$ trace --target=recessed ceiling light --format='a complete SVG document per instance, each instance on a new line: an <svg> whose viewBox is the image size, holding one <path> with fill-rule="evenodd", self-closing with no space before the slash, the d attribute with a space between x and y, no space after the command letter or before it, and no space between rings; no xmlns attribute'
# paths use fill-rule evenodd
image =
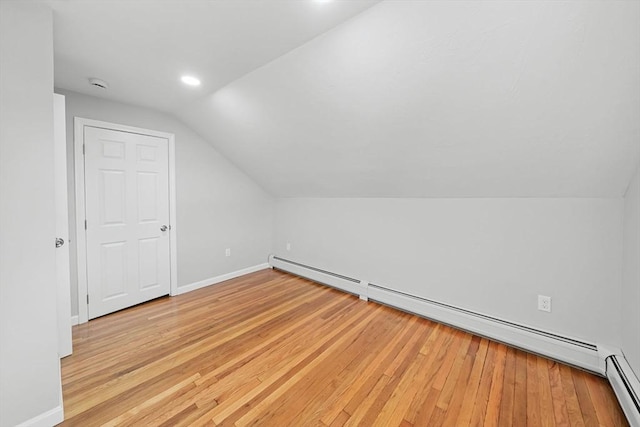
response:
<svg viewBox="0 0 640 427"><path fill-rule="evenodd" d="M319 3L328 3L332 1L333 0L314 0L314 2Z"/></svg>
<svg viewBox="0 0 640 427"><path fill-rule="evenodd" d="M185 75L181 77L181 81L185 84L191 86L199 86L201 83L199 79L195 77L186 75Z"/></svg>

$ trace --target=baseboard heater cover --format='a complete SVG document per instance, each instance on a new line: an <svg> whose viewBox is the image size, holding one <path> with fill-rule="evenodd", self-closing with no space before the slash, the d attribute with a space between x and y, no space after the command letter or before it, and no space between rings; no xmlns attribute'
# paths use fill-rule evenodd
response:
<svg viewBox="0 0 640 427"><path fill-rule="evenodd" d="M491 321L500 323L504 325L540 335L556 340L564 341L566 343L582 347L592 351L597 351L597 345L556 334L508 321L476 312L451 305L428 299L411 295L403 292L370 283L369 286L377 289L383 292L392 292L401 295L420 300L426 303L431 304L462 313Z"/></svg>
<svg viewBox="0 0 640 427"><path fill-rule="evenodd" d="M632 370L625 357L621 355L612 355L606 358L606 374L608 379L629 422L632 427L640 427L640 401L639 397L640 389L640 383Z"/></svg>
<svg viewBox="0 0 640 427"><path fill-rule="evenodd" d="M333 287L358 296L366 294L366 287L359 280L346 276L297 262L272 255L269 255L269 262L271 266L308 279L319 283Z"/></svg>
<svg viewBox="0 0 640 427"><path fill-rule="evenodd" d="M371 300L409 312L477 334L534 353L543 355L599 374L604 376L606 372L605 359L595 344L541 330L439 302L415 296L383 286L329 271L302 263L271 255L269 261L272 267L357 295L366 300Z"/></svg>
<svg viewBox="0 0 640 427"><path fill-rule="evenodd" d="M600 362L596 345L499 319L479 313L410 295L375 285L369 287L368 298L374 301L401 309L443 323L534 353L538 354L603 375L604 370Z"/></svg>

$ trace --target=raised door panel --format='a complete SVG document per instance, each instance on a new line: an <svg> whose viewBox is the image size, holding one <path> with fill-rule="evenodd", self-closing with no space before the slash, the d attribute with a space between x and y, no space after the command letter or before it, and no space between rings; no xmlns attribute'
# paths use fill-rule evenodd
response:
<svg viewBox="0 0 640 427"><path fill-rule="evenodd" d="M161 243L158 238L139 239L139 256L138 260L139 282L139 286L141 290L146 290L160 286L160 282L159 279L161 275L159 265L159 247Z"/></svg>
<svg viewBox="0 0 640 427"><path fill-rule="evenodd" d="M127 287L126 285L128 277L127 260L127 242L112 242L110 243L105 243L101 245L100 267L101 271L100 284L99 288L100 292L99 298L103 301L107 301L116 298L126 296L127 292Z"/></svg>
<svg viewBox="0 0 640 427"><path fill-rule="evenodd" d="M143 172L137 172L138 219L138 223L146 223L153 222L158 223L160 215L158 208L159 189L158 176L158 172Z"/></svg>
<svg viewBox="0 0 640 427"><path fill-rule="evenodd" d="M107 170L101 169L99 172L99 185L98 189L99 207L99 222L100 226L126 225L126 175L124 170Z"/></svg>

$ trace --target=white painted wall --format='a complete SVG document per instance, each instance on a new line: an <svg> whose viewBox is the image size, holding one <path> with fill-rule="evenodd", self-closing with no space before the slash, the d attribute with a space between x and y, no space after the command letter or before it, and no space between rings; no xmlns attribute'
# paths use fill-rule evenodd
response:
<svg viewBox="0 0 640 427"><path fill-rule="evenodd" d="M279 256L419 296L439 301L527 325L596 343L620 346L620 260L622 256L622 198L611 199L279 199L276 210L276 234L274 252ZM537 310L537 294L552 296L553 312L548 314ZM291 251L286 250L286 242L291 242Z"/></svg>
<svg viewBox="0 0 640 427"><path fill-rule="evenodd" d="M0 274L0 426L14 426L50 411L61 417L59 358L58 360L55 267L54 149L53 138L53 48L52 15L50 8L36 2L1 1L0 6Z"/></svg>
<svg viewBox="0 0 640 427"><path fill-rule="evenodd" d="M624 200L624 225L623 232L624 236L622 292L622 351L637 376L640 380L640 169L639 167L631 181Z"/></svg>
<svg viewBox="0 0 640 427"><path fill-rule="evenodd" d="M232 164L208 143L179 121L167 114L152 110L114 102L65 90L55 90L66 96L70 203L71 221L75 223L73 136L73 117L76 116L167 132L175 134L176 164L178 255L178 285L182 286L242 269L264 263L272 243L273 215L274 202L271 196ZM77 269L75 257L75 244L72 243L72 312L77 315ZM75 242L75 227L71 226L71 241ZM225 248L231 248L232 257L225 257Z"/></svg>

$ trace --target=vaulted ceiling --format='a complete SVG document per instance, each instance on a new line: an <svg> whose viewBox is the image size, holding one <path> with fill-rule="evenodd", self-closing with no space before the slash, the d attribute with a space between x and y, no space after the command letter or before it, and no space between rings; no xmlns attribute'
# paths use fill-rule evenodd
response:
<svg viewBox="0 0 640 427"><path fill-rule="evenodd" d="M294 49L374 4L380 0L348 0L330 4L314 0L46 0L52 7L54 16L55 86L83 93L167 111L177 111L193 100L216 91L228 83ZM183 73L201 78L202 87L187 89L178 81ZM107 92L88 85L87 78L96 77L107 81L110 86Z"/></svg>
<svg viewBox="0 0 640 427"><path fill-rule="evenodd" d="M91 94L85 78L96 76L111 82L111 89L96 95L173 112L274 195L290 197L621 197L640 158L640 2L591 2L368 1L338 0L322 3L305 0L278 1L76 2L54 0L56 86ZM200 75L204 85L193 92L175 81L182 71Z"/></svg>

